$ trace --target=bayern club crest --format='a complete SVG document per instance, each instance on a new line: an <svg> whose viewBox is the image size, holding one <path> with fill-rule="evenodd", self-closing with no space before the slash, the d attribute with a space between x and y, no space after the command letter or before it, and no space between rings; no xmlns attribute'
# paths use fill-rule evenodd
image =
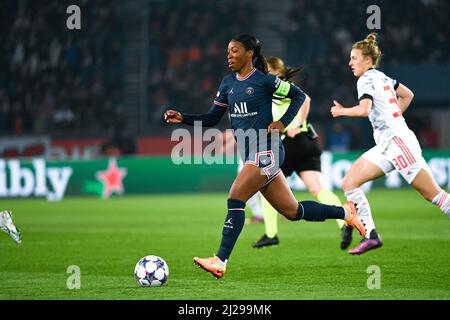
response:
<svg viewBox="0 0 450 320"><path fill-rule="evenodd" d="M246 93L249 95L253 94L254 93L254 89L251 87L247 87L246 89Z"/></svg>

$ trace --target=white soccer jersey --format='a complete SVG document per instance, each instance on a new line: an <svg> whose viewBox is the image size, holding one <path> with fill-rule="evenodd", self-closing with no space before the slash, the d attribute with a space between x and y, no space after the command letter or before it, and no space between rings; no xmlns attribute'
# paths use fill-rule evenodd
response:
<svg viewBox="0 0 450 320"><path fill-rule="evenodd" d="M369 114L369 119L374 130L374 138L377 145L363 154L362 157L370 161L382 169L385 175L394 170L399 172L407 182L411 184L421 169L431 171L422 155L422 151L416 136L408 127L403 117L396 97L395 90L398 86L398 82L390 78L383 73L374 69L370 69L359 78L357 86L359 100L368 98L373 101L371 110Z"/></svg>
<svg viewBox="0 0 450 320"><path fill-rule="evenodd" d="M369 119L372 125L374 132L373 134L375 143L384 149L388 146L394 136L401 136L409 133L409 129L403 117L397 101L395 90L398 86L398 82L385 75L383 72L375 69L370 69L357 80L358 100L368 98L372 100L372 108L369 114Z"/></svg>

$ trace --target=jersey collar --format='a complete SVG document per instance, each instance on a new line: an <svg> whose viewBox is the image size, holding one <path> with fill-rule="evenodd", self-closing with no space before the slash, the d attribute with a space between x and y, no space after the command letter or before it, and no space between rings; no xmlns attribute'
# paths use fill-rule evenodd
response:
<svg viewBox="0 0 450 320"><path fill-rule="evenodd" d="M236 73L236 79L240 81L243 81L249 78L257 69L254 67L250 73L243 77L241 77L237 74L239 73Z"/></svg>

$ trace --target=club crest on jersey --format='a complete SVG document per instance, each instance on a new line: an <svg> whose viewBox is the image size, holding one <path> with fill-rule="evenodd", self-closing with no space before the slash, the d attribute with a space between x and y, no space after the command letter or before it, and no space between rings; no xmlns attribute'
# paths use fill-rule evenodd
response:
<svg viewBox="0 0 450 320"><path fill-rule="evenodd" d="M251 87L247 87L246 90L247 95L250 95L254 93L254 89Z"/></svg>

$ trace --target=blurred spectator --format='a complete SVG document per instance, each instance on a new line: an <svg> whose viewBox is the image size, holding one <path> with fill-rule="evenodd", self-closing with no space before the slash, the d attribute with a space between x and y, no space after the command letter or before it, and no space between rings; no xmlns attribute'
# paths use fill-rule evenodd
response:
<svg viewBox="0 0 450 320"><path fill-rule="evenodd" d="M431 127L425 127L418 133L420 143L423 149L424 148L437 148L438 146L438 136L436 131Z"/></svg>
<svg viewBox="0 0 450 320"><path fill-rule="evenodd" d="M339 152L345 152L350 150L350 134L348 130L339 122L335 122L332 127L332 130L328 137L327 142L328 140L328 148L330 151Z"/></svg>
<svg viewBox="0 0 450 320"><path fill-rule="evenodd" d="M137 149L136 138L132 131L129 127L123 118L121 119L117 119L116 123L110 128L110 137L108 141L101 146L101 152L105 155L111 156L130 155L135 154Z"/></svg>
<svg viewBox="0 0 450 320"><path fill-rule="evenodd" d="M419 122L419 126L417 136L421 146L424 149L430 149L437 148L438 146L438 135L435 129L432 127L430 119L426 119L421 118Z"/></svg>

